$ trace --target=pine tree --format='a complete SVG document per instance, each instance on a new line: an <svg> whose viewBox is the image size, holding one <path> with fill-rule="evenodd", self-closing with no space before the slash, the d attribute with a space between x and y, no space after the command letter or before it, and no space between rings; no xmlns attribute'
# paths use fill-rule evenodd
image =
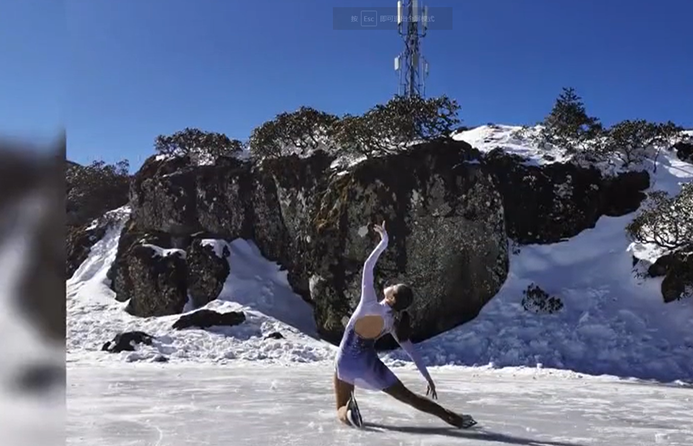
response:
<svg viewBox="0 0 693 446"><path fill-rule="evenodd" d="M563 89L556 101L550 113L542 123L544 127L542 133L543 141L573 153L587 148L587 142L593 140L602 133L603 128L598 118L589 116L586 111L583 101L573 87Z"/></svg>

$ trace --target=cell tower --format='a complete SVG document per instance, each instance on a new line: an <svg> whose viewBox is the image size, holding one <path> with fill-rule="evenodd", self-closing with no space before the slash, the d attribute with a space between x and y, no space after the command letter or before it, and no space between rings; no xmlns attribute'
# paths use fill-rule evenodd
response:
<svg viewBox="0 0 693 446"><path fill-rule="evenodd" d="M423 97L425 93L425 80L428 76L429 64L421 54L420 47L420 39L426 36L428 25L428 6L423 7L423 16L419 16L418 0L399 0L397 4L397 20L398 32L403 38L405 44L404 51L394 59L395 70L399 76L399 82L398 95L409 97L419 96ZM421 21L421 27L418 26Z"/></svg>

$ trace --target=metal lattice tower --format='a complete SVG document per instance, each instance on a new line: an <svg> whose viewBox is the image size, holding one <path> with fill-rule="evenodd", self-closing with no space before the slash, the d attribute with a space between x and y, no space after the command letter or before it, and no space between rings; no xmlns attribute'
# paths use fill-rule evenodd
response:
<svg viewBox="0 0 693 446"><path fill-rule="evenodd" d="M409 97L425 97L425 80L428 76L429 64L421 54L420 39L425 38L428 25L428 7L423 7L423 14L419 16L418 0L399 0L397 4L397 20L398 32L403 38L405 44L404 51L394 59L395 69L399 76L399 82L398 95Z"/></svg>

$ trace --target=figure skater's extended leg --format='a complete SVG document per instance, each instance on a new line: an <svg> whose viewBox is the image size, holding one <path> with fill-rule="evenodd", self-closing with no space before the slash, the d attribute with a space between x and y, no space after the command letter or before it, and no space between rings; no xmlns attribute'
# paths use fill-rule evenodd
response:
<svg viewBox="0 0 693 446"><path fill-rule="evenodd" d="M435 402L423 396L417 394L411 391L404 386L401 381L397 380L397 382L389 387L383 390L386 393L399 401L409 405L420 411L436 416L445 422L456 427L465 427L467 424L464 417L439 405Z"/></svg>

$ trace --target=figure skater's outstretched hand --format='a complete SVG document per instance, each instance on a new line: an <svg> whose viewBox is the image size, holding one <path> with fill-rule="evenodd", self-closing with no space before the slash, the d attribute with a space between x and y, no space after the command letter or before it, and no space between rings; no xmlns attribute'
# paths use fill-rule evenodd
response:
<svg viewBox="0 0 693 446"><path fill-rule="evenodd" d="M373 227L376 232L382 237L380 238L385 238L387 233L386 234L385 221L383 221L382 225L375 224Z"/></svg>
<svg viewBox="0 0 693 446"><path fill-rule="evenodd" d="M428 384L427 393L426 391L426 396L430 396L433 400L438 398L435 385L431 379Z"/></svg>

